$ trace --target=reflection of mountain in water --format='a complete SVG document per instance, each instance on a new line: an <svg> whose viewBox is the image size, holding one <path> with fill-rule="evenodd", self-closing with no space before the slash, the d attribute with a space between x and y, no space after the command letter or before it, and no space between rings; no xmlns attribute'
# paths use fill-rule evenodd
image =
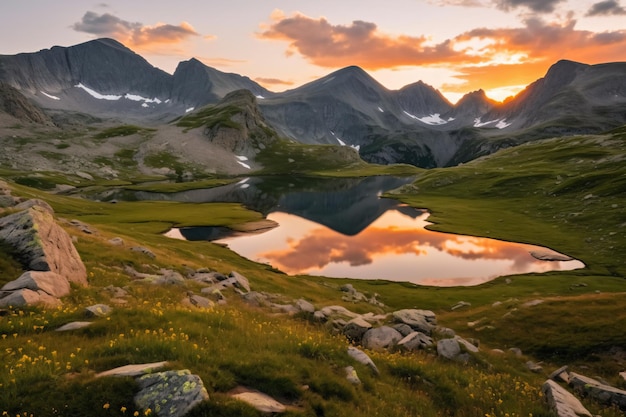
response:
<svg viewBox="0 0 626 417"><path fill-rule="evenodd" d="M95 197L105 200L161 200L196 203L213 202L229 202L240 203L253 210L261 212L265 216L275 210L295 215L326 226L345 235L355 235L364 229L386 211L395 208L403 212L406 208L402 208L397 201L378 197L384 192L408 183L412 179L384 176L344 179L328 179L293 177L254 177L235 183L220 187L187 191L174 193L132 192L125 190ZM405 213L412 217L419 215L412 208L410 213Z"/></svg>

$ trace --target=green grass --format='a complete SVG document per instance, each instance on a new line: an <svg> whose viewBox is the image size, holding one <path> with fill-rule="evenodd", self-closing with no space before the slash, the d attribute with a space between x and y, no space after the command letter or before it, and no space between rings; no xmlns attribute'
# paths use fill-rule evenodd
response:
<svg viewBox="0 0 626 417"><path fill-rule="evenodd" d="M122 378L94 379L94 373L129 363L168 360L172 369L187 368L202 377L211 397L190 415L259 416L253 409L229 398L227 393L239 384L264 391L293 406L286 416L499 416L551 416L538 389L551 371L564 363L589 376L599 375L616 385L623 366L611 352L626 345L623 300L626 293L624 191L626 130L605 135L552 139L508 149L459 167L418 172L417 181L392 195L415 206L431 209L432 229L545 245L583 260L587 266L584 270L503 277L476 287L442 288L417 286L412 284L284 275L209 242L188 242L169 239L159 234L173 225L235 225L261 217L233 204L193 204L150 202L107 204L49 194L13 183L15 194L48 200L60 217L88 222L97 233L88 236L67 225L89 273L90 287L73 289L61 309L25 309L0 318L4 372L0 372L0 410L12 415L133 415L134 381ZM344 354L348 342L325 326L302 316L287 317L244 305L236 294L227 291L228 305L209 310L192 309L179 303L188 291L199 293L200 286L190 283L180 287L160 287L131 280L123 271L126 264L146 273L169 267L183 273L189 268L207 267L226 274L233 269L248 277L254 290L280 294L287 300L303 297L319 306L341 304L356 312L388 312L403 308L433 309L440 324L481 341L481 351L468 366L441 360L431 353L369 352L381 371L379 378ZM130 302L116 307L111 317L96 319L93 327L61 335L53 329L72 320L83 320L83 307L99 302L111 302L102 288L108 285L127 286ZM303 158L295 172L331 170L325 174L335 175L337 169L324 159L315 167L314 158L333 155L333 149L308 151L281 145L265 156L275 167L291 155ZM385 308L342 302L340 286L348 282L367 295L377 293ZM21 271L5 249L0 248L0 266L4 274L15 275ZM593 414L614 417L624 414L583 399ZM343 366L353 365L364 384L354 387L346 382ZM491 348L521 347L526 356L490 354ZM525 360L543 361L545 372L536 375L525 368ZM155 252L155 260L127 248L139 244ZM111 246L107 240L116 236L124 238L125 246ZM472 305L453 312L450 307L463 299ZM542 298L543 304L525 308L524 302ZM342 165L359 173L363 165Z"/></svg>
<svg viewBox="0 0 626 417"><path fill-rule="evenodd" d="M241 125L231 120L232 116L236 115L242 111L238 106L232 105L228 105L226 106L207 106L194 113L184 116L176 122L177 126L185 128L187 130L203 127L210 129L217 127L226 127L234 129L242 129Z"/></svg>
<svg viewBox="0 0 626 417"><path fill-rule="evenodd" d="M116 137L121 137L128 136L136 134L140 134L147 135L155 131L154 129L145 128L133 125L122 125L105 129L97 133L93 137L96 139L106 139Z"/></svg>

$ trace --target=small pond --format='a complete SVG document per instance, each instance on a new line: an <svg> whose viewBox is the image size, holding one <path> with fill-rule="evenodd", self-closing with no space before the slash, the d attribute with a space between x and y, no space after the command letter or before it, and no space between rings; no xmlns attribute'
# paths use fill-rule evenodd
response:
<svg viewBox="0 0 626 417"><path fill-rule="evenodd" d="M207 227L172 229L166 234L171 237L192 240L209 240L224 244L237 253L251 260L268 264L290 275L307 274L333 277L403 281L423 285L445 286L476 285L504 275L561 270L570 270L584 267L583 263L543 247L426 230L428 212L410 207L391 199L381 198L381 194L409 182L409 178L373 177L357 179L263 178L255 177L222 187L173 193L128 192L107 194L103 199L166 200L193 202L238 202L263 214L279 226L257 233L233 234L228 229Z"/></svg>

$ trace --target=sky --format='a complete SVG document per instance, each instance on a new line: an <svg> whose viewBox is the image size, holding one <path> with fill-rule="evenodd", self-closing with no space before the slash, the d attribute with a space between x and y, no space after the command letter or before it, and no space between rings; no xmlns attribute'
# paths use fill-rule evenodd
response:
<svg viewBox="0 0 626 417"><path fill-rule="evenodd" d="M167 0L111 0L100 2L80 0L3 0L0 9L0 55L37 51L55 46L71 46L101 37L114 38L166 72L173 73L179 62L195 58L221 71L241 74L276 92L294 88L347 66L358 65L386 87L395 90L419 80L438 89L453 103L465 94L482 88L493 99L501 101L543 76L552 64L563 58L589 64L626 61L626 0L227 0Z"/></svg>

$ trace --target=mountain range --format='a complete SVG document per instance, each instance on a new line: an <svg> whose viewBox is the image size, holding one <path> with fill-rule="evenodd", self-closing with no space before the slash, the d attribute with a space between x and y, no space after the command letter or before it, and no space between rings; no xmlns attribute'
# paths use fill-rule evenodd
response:
<svg viewBox="0 0 626 417"><path fill-rule="evenodd" d="M144 58L113 39L99 39L69 47L54 47L37 52L0 56L0 105L0 112L11 112L5 103L34 102L36 109L35 122L63 124L70 114L87 121L88 116L150 126L163 125L217 103L233 91L244 89L253 93L265 123L282 137L305 144L331 144L354 147L365 161L377 163L407 163L426 168L459 164L500 149L532 140L555 136L602 132L626 124L626 62L589 65L564 60L554 64L543 78L537 80L516 96L502 103L490 100L482 90L469 93L453 105L436 89L420 81L397 90L388 90L358 66L347 67L304 85L281 93L272 92L246 77L213 69L194 58L180 63L172 75L150 65ZM26 99L15 99L17 93Z"/></svg>

